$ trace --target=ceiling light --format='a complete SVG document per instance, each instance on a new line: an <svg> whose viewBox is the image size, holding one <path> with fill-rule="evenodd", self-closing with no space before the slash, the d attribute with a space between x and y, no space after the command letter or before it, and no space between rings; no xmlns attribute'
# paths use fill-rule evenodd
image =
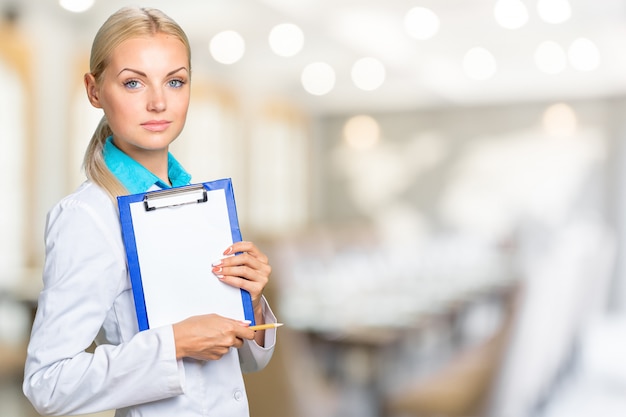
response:
<svg viewBox="0 0 626 417"><path fill-rule="evenodd" d="M535 52L534 58L536 66L543 72L549 74L557 74L563 71L566 67L567 61L565 52L561 46L557 43L552 41L545 41L539 45Z"/></svg>
<svg viewBox="0 0 626 417"><path fill-rule="evenodd" d="M520 28L526 24L528 20L528 10L522 1L518 0L498 0L494 8L494 17L499 25L507 29L516 29Z"/></svg>
<svg viewBox="0 0 626 417"><path fill-rule="evenodd" d="M569 61L572 67L580 71L591 71L597 69L600 64L600 53L596 45L590 40L586 38L578 38L570 46L568 50Z"/></svg>
<svg viewBox="0 0 626 417"><path fill-rule="evenodd" d="M405 28L408 34L418 40L425 40L431 38L439 31L440 21L438 17L432 10L422 7L415 7L408 11L404 19Z"/></svg>
<svg viewBox="0 0 626 417"><path fill-rule="evenodd" d="M285 23L274 26L269 35L269 43L273 52L280 56L287 57L294 56L302 49L304 41L304 36L302 30L297 25L289 23Z"/></svg>
<svg viewBox="0 0 626 417"><path fill-rule="evenodd" d="M497 71L497 64L495 58L487 49L480 47L476 47L469 50L465 55L463 61L463 67L467 76L472 79L479 80L486 80L492 78Z"/></svg>
<svg viewBox="0 0 626 417"><path fill-rule="evenodd" d="M377 59L368 57L357 60L354 64L353 63L351 74L354 84L359 88L366 91L371 91L380 87L385 82L386 73L384 65Z"/></svg>
<svg viewBox="0 0 626 417"><path fill-rule="evenodd" d="M556 24L562 23L568 20L571 16L571 6L568 0L538 0L537 5L537 10L540 17L547 23Z"/></svg>
<svg viewBox="0 0 626 417"><path fill-rule="evenodd" d="M303 71L301 77L301 81L304 88L310 94L319 96L327 94L334 88L335 82L335 71L331 66L323 62L316 62L306 66Z"/></svg>
<svg viewBox="0 0 626 417"><path fill-rule="evenodd" d="M558 103L552 105L546 109L543 115L542 122L544 130L551 136L556 136L560 137L573 135L577 129L578 123L576 114L572 107L564 103Z"/></svg>
<svg viewBox="0 0 626 417"><path fill-rule="evenodd" d="M227 30L214 35L210 42L210 50L211 54L215 60L223 64L233 64L241 59L245 51L245 42L241 35L235 31Z"/></svg>
<svg viewBox="0 0 626 417"><path fill-rule="evenodd" d="M76 13L81 13L86 11L90 9L94 4L95 0L59 0L59 5L66 10Z"/></svg>
<svg viewBox="0 0 626 417"><path fill-rule="evenodd" d="M343 130L345 142L352 148L357 149L367 149L373 147L380 139L380 128L378 122L372 117L365 115L359 115L351 118L345 123Z"/></svg>

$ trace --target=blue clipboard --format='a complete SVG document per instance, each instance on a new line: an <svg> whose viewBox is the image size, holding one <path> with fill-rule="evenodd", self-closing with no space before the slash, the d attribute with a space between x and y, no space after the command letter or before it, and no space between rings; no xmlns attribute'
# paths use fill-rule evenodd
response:
<svg viewBox="0 0 626 417"><path fill-rule="evenodd" d="M227 178L214 181L117 197L122 231L139 330L141 331L177 322L193 315L216 313L233 319L250 320L254 325L254 313L250 295L247 291L232 287L220 281L212 272L212 263L224 258L223 251L231 244L242 240L238 220L231 179Z"/></svg>

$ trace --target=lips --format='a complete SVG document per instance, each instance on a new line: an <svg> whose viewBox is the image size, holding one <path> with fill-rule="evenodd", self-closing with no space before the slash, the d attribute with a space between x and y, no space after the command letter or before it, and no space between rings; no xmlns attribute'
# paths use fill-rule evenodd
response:
<svg viewBox="0 0 626 417"><path fill-rule="evenodd" d="M163 120L152 120L141 124L141 126L150 131L156 132L160 132L165 130L171 123L171 122Z"/></svg>

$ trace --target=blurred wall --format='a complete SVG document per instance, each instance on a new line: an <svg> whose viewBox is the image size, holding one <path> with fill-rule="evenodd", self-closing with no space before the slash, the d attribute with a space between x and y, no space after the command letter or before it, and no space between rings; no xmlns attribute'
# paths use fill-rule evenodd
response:
<svg viewBox="0 0 626 417"><path fill-rule="evenodd" d="M338 259L356 262L348 265L364 275L323 270L320 282L327 280L350 296L353 306L338 303L342 311L361 312L363 299L354 296L357 280L365 275L377 252L350 251L360 244L391 248L388 252L406 255L400 262L413 261L416 247L436 266L450 266L460 246L432 246L441 236L473 237L456 243L475 250L477 241L499 250L514 247L529 229L539 237L536 250L541 251L541 238L557 232L570 219L593 216L620 237L626 235L625 127L626 97L606 97L562 103L536 102L466 107L457 106L378 113L331 114L310 111L287 97L271 100L221 84L202 63L193 69L198 92L184 138L173 148L184 164L193 167L201 180L212 176L234 176L245 237L259 240L272 249L281 249L280 239L305 237L314 240ZM92 114L80 86L94 29L51 17L34 7L18 19L16 27L1 36L20 36L31 66L23 112L30 125L20 172L6 172L6 178L22 185L18 199L23 201L23 248L27 254L17 275L18 298L32 307L41 281L39 270L43 261L43 232L46 213L55 202L71 191L82 179L79 169L81 152L99 115ZM4 304L0 341L19 346L26 340L30 314L12 300ZM305 259L313 262L300 264L300 276L293 276L277 267L275 297L291 296L292 281L307 276L304 270L323 257L305 245L302 256L285 249L292 262ZM614 310L622 309L626 302L626 281L624 277L624 248L620 245L609 299ZM406 289L382 274L376 284L399 296ZM427 293L420 280L407 274L415 293ZM446 270L453 279L465 274L462 263ZM451 279L438 284L453 292L463 281ZM403 269L403 263L383 266L387 273ZM359 116L356 134L347 126ZM1 144L20 139L4 135ZM19 374L21 356L13 360ZM210 130L212 142L200 136ZM1 206L0 215L8 216L6 205ZM309 323L319 318L313 308ZM263 190L262 184L273 184L271 190ZM276 362L277 367L297 362ZM237 157L220 158L220 152ZM431 306L432 298L421 300ZM281 302L274 303L281 314ZM397 319L389 315L387 324ZM402 246L409 252L395 251Z"/></svg>

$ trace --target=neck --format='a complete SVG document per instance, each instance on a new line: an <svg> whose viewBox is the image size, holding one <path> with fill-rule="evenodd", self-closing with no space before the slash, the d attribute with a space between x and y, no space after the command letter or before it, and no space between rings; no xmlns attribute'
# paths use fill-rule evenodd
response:
<svg viewBox="0 0 626 417"><path fill-rule="evenodd" d="M155 175L165 183L171 185L169 178L168 171L168 155L167 151L163 152L150 152L148 155L144 154L137 158L133 156L134 159Z"/></svg>
<svg viewBox="0 0 626 417"><path fill-rule="evenodd" d="M124 152L155 175L165 183L171 185L168 174L168 147L157 149L147 149L129 145L122 141L118 142L113 139L115 145Z"/></svg>

